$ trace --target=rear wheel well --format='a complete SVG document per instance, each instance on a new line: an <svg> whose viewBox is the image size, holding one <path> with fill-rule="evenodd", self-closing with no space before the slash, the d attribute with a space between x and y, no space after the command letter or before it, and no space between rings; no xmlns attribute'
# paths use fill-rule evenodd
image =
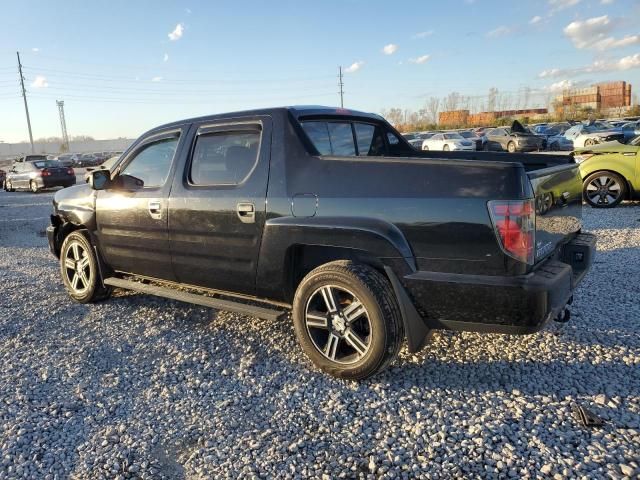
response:
<svg viewBox="0 0 640 480"><path fill-rule="evenodd" d="M297 287L305 276L314 269L320 266L336 260L349 260L355 263L364 264L368 265L377 270L386 276L383 264L380 259L365 251L346 247L321 246L317 245L299 245L290 246L287 252L284 269L285 300L289 302L293 301Z"/></svg>
<svg viewBox="0 0 640 480"><path fill-rule="evenodd" d="M583 186L583 191L585 182L587 178L594 174L603 173L607 173L614 174L618 176L624 180L625 184L625 193L623 197L624 200L629 200L633 198L633 192L632 186L628 179L622 174L616 171L607 169L602 169L600 170L596 170L589 173L582 178Z"/></svg>

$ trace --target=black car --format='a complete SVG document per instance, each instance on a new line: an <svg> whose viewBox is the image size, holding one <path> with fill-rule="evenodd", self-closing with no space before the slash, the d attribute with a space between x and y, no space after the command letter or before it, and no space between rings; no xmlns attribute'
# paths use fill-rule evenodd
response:
<svg viewBox="0 0 640 480"><path fill-rule="evenodd" d="M590 266L595 246L594 236L581 232L582 184L577 165L566 156L462 152L417 151L380 115L328 107L286 107L208 116L170 123L143 134L110 168L91 171L89 183L56 192L47 236L52 253L59 258L61 279L72 299L85 303L106 299L116 287L270 319L289 321L285 315L290 309L299 343L312 361L324 371L342 378L363 379L391 364L406 339L410 353L422 349L433 329L523 334L538 332L551 319L568 320L567 305Z"/></svg>
<svg viewBox="0 0 640 480"><path fill-rule="evenodd" d="M47 160L44 155L42 159L36 158L39 156L26 156L14 162L6 177L4 187L6 191L14 191L17 189L27 189L35 193L42 189L57 187L68 187L76 183L75 171L71 168L62 166L59 162L52 160Z"/></svg>

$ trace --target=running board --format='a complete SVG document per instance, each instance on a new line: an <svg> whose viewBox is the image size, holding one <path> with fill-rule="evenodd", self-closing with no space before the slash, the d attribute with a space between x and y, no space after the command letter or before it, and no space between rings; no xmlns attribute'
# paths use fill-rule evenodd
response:
<svg viewBox="0 0 640 480"><path fill-rule="evenodd" d="M199 305L246 315L253 316L269 320L274 320L283 315L286 311L267 308L221 299L185 292L172 288L146 284L140 282L122 279L115 277L104 278L104 284L106 285L171 299L192 304Z"/></svg>

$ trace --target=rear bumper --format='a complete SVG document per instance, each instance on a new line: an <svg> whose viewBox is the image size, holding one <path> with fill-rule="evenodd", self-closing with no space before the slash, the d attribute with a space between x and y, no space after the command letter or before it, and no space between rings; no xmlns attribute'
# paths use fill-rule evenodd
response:
<svg viewBox="0 0 640 480"><path fill-rule="evenodd" d="M478 275L454 274L419 271L405 276L402 281L414 304L429 328L495 333L528 334L541 330L549 320L557 317L571 300L574 290L588 271L593 260L596 240L593 234L579 234L575 239L567 244L551 259L546 260L534 271L526 275L506 277Z"/></svg>
<svg viewBox="0 0 640 480"><path fill-rule="evenodd" d="M76 181L75 176L71 176L67 177L64 177L52 179L47 177L37 177L34 179L39 189L40 188L51 188L60 186L65 187L75 185Z"/></svg>

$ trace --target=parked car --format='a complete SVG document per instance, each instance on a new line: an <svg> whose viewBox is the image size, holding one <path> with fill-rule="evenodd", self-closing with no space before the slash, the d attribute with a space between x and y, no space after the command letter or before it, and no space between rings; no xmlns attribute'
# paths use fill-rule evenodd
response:
<svg viewBox="0 0 640 480"><path fill-rule="evenodd" d="M75 166L82 168L88 167L95 166L99 164L99 162L93 154L87 153L83 154L76 158L75 162Z"/></svg>
<svg viewBox="0 0 640 480"><path fill-rule="evenodd" d="M57 161L43 159L35 160L24 160L24 156L22 160L14 162L6 177L4 186L5 190L11 192L17 189L27 189L34 193L42 189L62 186L67 187L74 185L76 181L75 174L72 168L64 167Z"/></svg>
<svg viewBox="0 0 640 480"><path fill-rule="evenodd" d="M74 162L71 154L61 154L63 155L59 155L56 159L62 166L67 167L72 167L74 166Z"/></svg>
<svg viewBox="0 0 640 480"><path fill-rule="evenodd" d="M628 143L624 144L613 142L577 149L574 153L574 159L579 165L581 176L583 180L583 196L585 201L594 208L613 208L626 199L640 198L640 136L637 136Z"/></svg>
<svg viewBox="0 0 640 480"><path fill-rule="evenodd" d="M545 137L546 149L553 151L565 150L569 151L573 150L573 142L562 135L571 127L571 124L567 122L559 122L561 123L548 124L542 132L537 135Z"/></svg>
<svg viewBox="0 0 640 480"><path fill-rule="evenodd" d="M620 131L615 131L610 129L604 130L602 129L603 123L597 123L592 125L577 124L568 129L564 134L565 139L572 141L574 149L591 146L601 143L619 140L624 140L624 134Z"/></svg>
<svg viewBox="0 0 640 480"><path fill-rule="evenodd" d="M533 134L516 120L511 127L500 127L489 130L486 135L487 141L485 144L485 149L491 151L506 151L510 153L519 152L528 152L543 149L544 144L543 139Z"/></svg>
<svg viewBox="0 0 640 480"><path fill-rule="evenodd" d="M484 144L486 141L486 137L477 135L476 133L470 130L463 130L458 132L460 136L469 141L473 143L474 150L480 151L484 149Z"/></svg>
<svg viewBox="0 0 640 480"><path fill-rule="evenodd" d="M475 143L466 139L456 132L447 132L443 133L438 133L424 140L422 144L422 150L451 151L468 150L466 151L475 150Z"/></svg>
<svg viewBox="0 0 640 480"><path fill-rule="evenodd" d="M56 192L47 235L52 252L59 258L62 281L72 299L84 303L105 299L118 287L275 320L291 308L296 335L304 351L318 367L338 377L362 380L389 365L406 339L410 353L420 350L434 329L446 329L521 334L537 332L551 319L568 320L566 305L591 264L595 237L581 233L581 181L577 165L566 156L545 155L534 159L473 151L479 161L455 159L455 152L443 163L442 152L418 152L378 115L324 107L290 107L209 116L164 125L142 135L110 168L92 171L89 183Z"/></svg>
<svg viewBox="0 0 640 480"><path fill-rule="evenodd" d="M624 142L629 141L633 139L640 134L640 121L635 122L626 122L620 127L624 136Z"/></svg>
<svg viewBox="0 0 640 480"><path fill-rule="evenodd" d="M5 185L6 173L4 170L0 169L0 188L2 189L6 188L3 186Z"/></svg>

